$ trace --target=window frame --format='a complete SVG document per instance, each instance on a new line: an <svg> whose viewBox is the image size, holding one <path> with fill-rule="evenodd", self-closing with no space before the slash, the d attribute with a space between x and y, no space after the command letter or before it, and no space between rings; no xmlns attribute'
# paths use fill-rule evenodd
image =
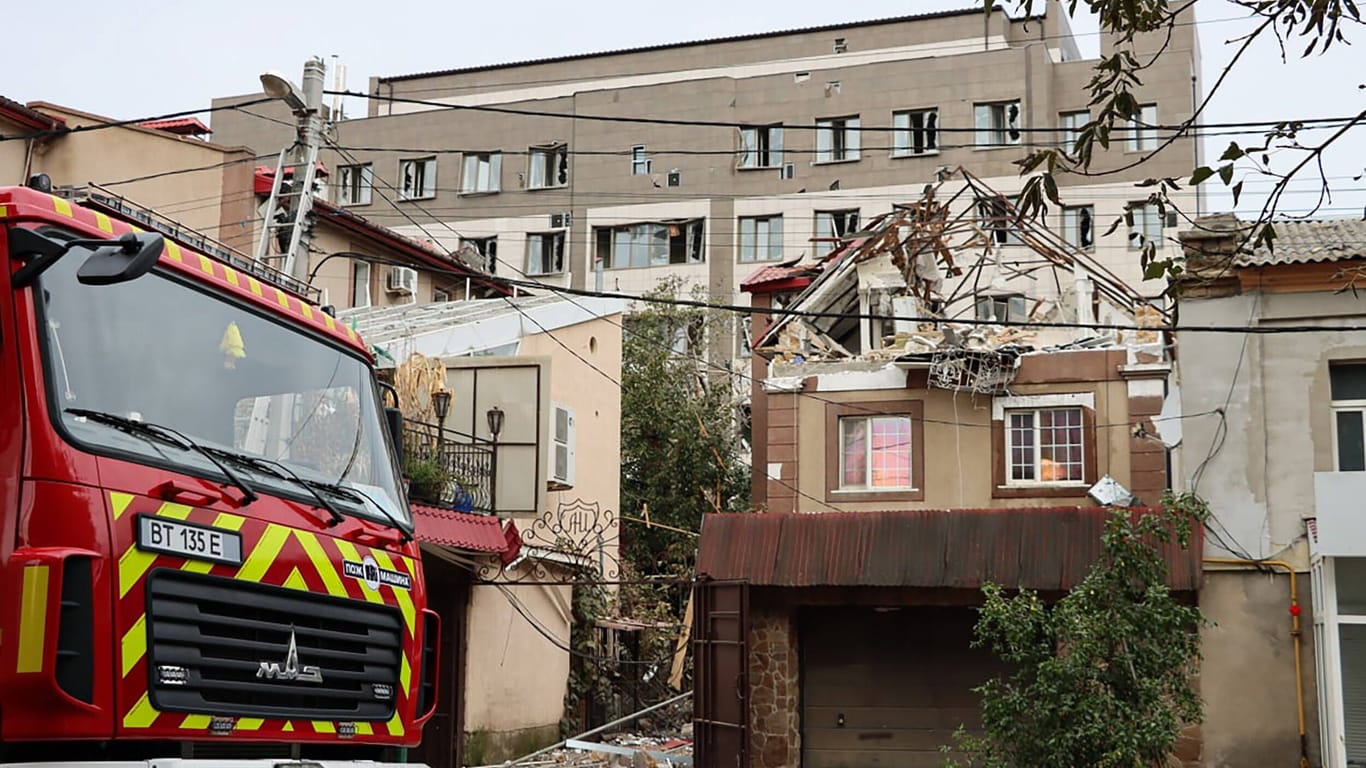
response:
<svg viewBox="0 0 1366 768"><path fill-rule="evenodd" d="M825 462L826 466L824 496L826 502L837 503L870 501L921 501L925 500L924 400L897 399L840 403L827 403L825 407ZM882 490L841 488L841 419L852 417L875 417L880 416L901 416L909 418L911 429L911 482L914 487Z"/></svg>
<svg viewBox="0 0 1366 768"><path fill-rule="evenodd" d="M892 145L889 157L896 158L919 157L939 154L938 134L939 128L939 108L935 106L892 111ZM924 147L921 151L916 151L914 138L917 133L921 134ZM915 128L913 120L917 115L921 120L921 128ZM904 127L899 124L904 117L906 124Z"/></svg>
<svg viewBox="0 0 1366 768"><path fill-rule="evenodd" d="M1149 152L1156 149L1158 145L1157 131L1158 119L1158 105L1154 103L1137 104L1138 109L1132 118L1128 120L1128 135L1125 142L1126 152L1131 153Z"/></svg>
<svg viewBox="0 0 1366 768"><path fill-rule="evenodd" d="M426 200L437 198L437 159L435 155L421 157L403 158L398 159L398 183L397 198L399 202ZM426 194L406 195L403 190L404 168L410 164L421 164L430 168L430 179L428 179L425 170L422 176L423 183L419 185L421 192L430 189Z"/></svg>
<svg viewBox="0 0 1366 768"><path fill-rule="evenodd" d="M816 119L816 149L812 165L822 165L857 162L861 160L861 120L858 114L820 118ZM828 142L828 146L822 150L823 141Z"/></svg>
<svg viewBox="0 0 1366 768"><path fill-rule="evenodd" d="M784 234L783 213L749 216L737 216L736 263L771 263L783 261L783 240ZM763 251L768 254L767 258L756 258L746 259L744 243L745 237L744 229L747 222L753 222L755 229L753 236L755 240L753 249L756 256L760 251L758 243L758 225L761 221L766 223L768 227L765 243ZM777 256L773 256L774 242L773 224L776 219L778 224Z"/></svg>
<svg viewBox="0 0 1366 768"><path fill-rule="evenodd" d="M351 308L366 308L374 306L373 295L374 277L371 263L358 259L352 259L351 280ZM361 304L358 300L362 281L364 286L365 303ZM365 276L363 281L360 278L362 271Z"/></svg>
<svg viewBox="0 0 1366 768"><path fill-rule="evenodd" d="M973 102L974 134L974 150L1000 149L1022 145L1025 116L1022 98L1001 100L977 102ZM1008 110L1013 105L1017 110L1017 124L1015 130L1017 135L1012 139L1009 135L1012 130L1008 119ZM983 128L982 111L989 110L987 114L989 126Z"/></svg>
<svg viewBox="0 0 1366 768"><path fill-rule="evenodd" d="M338 167L338 205L344 207L361 206L373 204L373 182L374 176L373 163L368 162L343 165ZM352 199L350 193L352 186L356 189L359 199ZM354 174L353 178L348 180L356 183L343 183L343 179L349 174Z"/></svg>
<svg viewBox="0 0 1366 768"><path fill-rule="evenodd" d="M1059 146L1070 155L1082 128L1090 122L1091 118L1089 109L1073 110L1060 112L1058 116L1058 140Z"/></svg>
<svg viewBox="0 0 1366 768"><path fill-rule="evenodd" d="M495 194L501 192L501 173L502 151L488 151L486 152L470 152L462 154L461 163L461 173L460 196ZM475 169L474 180L477 184L481 175L478 170L487 164L487 174L485 178L489 185L488 188L471 187L471 161L474 161Z"/></svg>
<svg viewBox="0 0 1366 768"><path fill-rule="evenodd" d="M782 124L751 126L739 129L739 142L737 162L736 166L737 170L769 170L781 168L784 161L784 133Z"/></svg>
<svg viewBox="0 0 1366 768"><path fill-rule="evenodd" d="M569 187L569 149L567 143L558 142L529 146L526 182L526 190L556 189ZM544 163L544 171L546 183L535 184L537 163ZM559 181L559 168L563 168L564 181Z"/></svg>
<svg viewBox="0 0 1366 768"><path fill-rule="evenodd" d="M826 209L813 211L813 238L830 238L847 237L853 232L857 232L862 222L861 208L851 208L847 209ZM843 219L847 231L842 235L835 233L835 222ZM821 228L824 216L824 221L830 221L830 233L822 232ZM849 220L852 215L853 230L849 229Z"/></svg>
<svg viewBox="0 0 1366 768"><path fill-rule="evenodd" d="M1062 223L1061 230L1062 239L1070 245L1082 251L1090 253L1096 250L1096 219L1095 206L1091 204L1082 204L1080 205L1066 205L1061 208ZM1083 210L1090 210L1090 245L1080 243L1080 215ZM1069 224L1069 214L1076 217L1076 221Z"/></svg>
<svg viewBox="0 0 1366 768"><path fill-rule="evenodd" d="M1157 236L1150 238L1156 249L1161 249L1163 245L1162 231L1164 227L1163 217L1159 212L1155 203L1145 201L1141 202L1136 201L1130 204L1135 225L1126 228L1127 249L1132 250L1142 250L1145 243L1150 241L1149 229L1155 230ZM1134 235L1139 233L1140 237L1135 239Z"/></svg>
<svg viewBox="0 0 1366 768"><path fill-rule="evenodd" d="M706 217L667 221L649 221L592 227L592 251L594 264L602 260L603 238L606 234L607 259L602 265L603 270L618 270L698 266L706 264ZM656 264L653 260L643 264L630 263L628 250L628 263L618 263L619 234L627 234L627 245L632 252L637 245L634 232L639 228L656 228L664 231L665 261ZM684 261L674 261L674 242L680 238L682 242ZM693 259L688 249L689 240L697 245L698 258ZM668 233L671 227L679 227L679 234L675 235Z"/></svg>
<svg viewBox="0 0 1366 768"><path fill-rule="evenodd" d="M460 243L461 248L469 247L479 254L484 263L483 267L488 274L496 274L498 235L491 235L482 237L461 238ZM489 253L487 249L488 244L493 246L493 254Z"/></svg>
<svg viewBox="0 0 1366 768"><path fill-rule="evenodd" d="M524 249L525 260L524 265L524 274L529 277L555 276L566 274L565 260L566 234L564 230L555 230L542 232L530 232L526 234ZM541 255L538 251L538 268L534 271L531 264L532 244L534 238L559 238L559 270L541 271L539 267Z"/></svg>
<svg viewBox="0 0 1366 768"><path fill-rule="evenodd" d="M1338 424L1339 414L1356 412L1362 421L1363 443L1366 443L1366 398L1350 398L1336 399L1332 397L1332 368L1366 368L1366 362L1345 360L1341 361L1330 361L1329 366L1332 460L1333 472L1366 472L1366 466L1361 469L1341 469L1341 443ZM1363 444L1363 454L1366 454L1366 444Z"/></svg>
<svg viewBox="0 0 1366 768"><path fill-rule="evenodd" d="M991 422L993 463L992 498L1085 498L1088 490L1099 480L1098 451L1098 432L1096 428L1095 394L1092 390L1081 392L993 397ZM1047 482L1039 480L1012 481L1009 477L1008 415L1024 411L1034 412L1079 407L1081 414L1082 455L1083 472L1081 481Z"/></svg>
<svg viewBox="0 0 1366 768"><path fill-rule="evenodd" d="M652 160L648 154L646 145L633 145L631 149L631 176L646 176L650 175L652 168Z"/></svg>

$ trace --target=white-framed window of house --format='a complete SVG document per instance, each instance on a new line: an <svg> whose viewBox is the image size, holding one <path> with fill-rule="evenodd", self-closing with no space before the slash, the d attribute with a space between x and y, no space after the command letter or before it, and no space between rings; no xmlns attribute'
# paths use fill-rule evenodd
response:
<svg viewBox="0 0 1366 768"><path fill-rule="evenodd" d="M1068 153L1072 152L1083 127L1090 122L1090 115L1089 110L1063 112L1059 114L1059 146Z"/></svg>
<svg viewBox="0 0 1366 768"><path fill-rule="evenodd" d="M483 153L468 153L464 155L461 188L461 194L471 194L492 193L500 191L501 173L501 152L485 152Z"/></svg>
<svg viewBox="0 0 1366 768"><path fill-rule="evenodd" d="M974 105L974 121L976 144L979 148L1017 145L1021 143L1022 112L1020 100L980 103Z"/></svg>
<svg viewBox="0 0 1366 768"><path fill-rule="evenodd" d="M816 124L816 148L815 163L828 163L858 161L861 156L861 141L860 118L855 115L817 119Z"/></svg>
<svg viewBox="0 0 1366 768"><path fill-rule="evenodd" d="M435 288L433 290L433 297L432 301L435 303L442 303L452 301L452 294L448 291L443 289Z"/></svg>
<svg viewBox="0 0 1366 768"><path fill-rule="evenodd" d="M770 216L740 217L738 221L740 236L739 262L777 261L783 258L783 218L780 214Z"/></svg>
<svg viewBox="0 0 1366 768"><path fill-rule="evenodd" d="M561 231L545 233L531 233L527 235L526 248L526 265L525 274L530 275L543 275L560 274L564 272L564 255L565 233Z"/></svg>
<svg viewBox="0 0 1366 768"><path fill-rule="evenodd" d="M338 202L342 206L367 205L372 202L373 174L372 163L339 166L337 174Z"/></svg>
<svg viewBox="0 0 1366 768"><path fill-rule="evenodd" d="M981 199L978 204L978 214L980 226L991 234L992 240L998 245L1021 244L1011 205L1005 196L998 196Z"/></svg>
<svg viewBox="0 0 1366 768"><path fill-rule="evenodd" d="M922 109L896 111L892 113L893 123L893 140L892 157L901 157L938 153L938 115L937 108Z"/></svg>
<svg viewBox="0 0 1366 768"><path fill-rule="evenodd" d="M1094 251L1094 205L1081 205L1079 206L1065 206L1062 210L1062 232L1064 240L1073 246L1084 251Z"/></svg>
<svg viewBox="0 0 1366 768"><path fill-rule="evenodd" d="M837 238L846 236L858 231L860 210L856 209L846 209L844 210L822 211L815 212L815 231L814 236L820 238Z"/></svg>
<svg viewBox="0 0 1366 768"><path fill-rule="evenodd" d="M777 168L783 165L783 127L779 125L769 125L744 128L740 129L740 146L737 167L743 169Z"/></svg>
<svg viewBox="0 0 1366 768"><path fill-rule="evenodd" d="M1163 223L1156 204L1149 202L1131 204L1132 222L1128 229L1128 247L1135 250L1142 249L1146 243L1150 242L1157 248L1162 248L1162 235Z"/></svg>
<svg viewBox="0 0 1366 768"><path fill-rule="evenodd" d="M494 236L478 238L461 238L460 245L462 249L469 248L476 252L480 258L480 265L490 274L496 274L498 237Z"/></svg>
<svg viewBox="0 0 1366 768"><path fill-rule="evenodd" d="M1341 472L1366 471L1366 393L1366 363L1344 363L1331 363L1329 368L1330 378L1331 406L1333 417L1334 470Z"/></svg>
<svg viewBox="0 0 1366 768"><path fill-rule="evenodd" d="M1313 621L1323 765L1339 768L1366 764L1366 557L1323 557L1311 564L1311 583L1313 598Z"/></svg>
<svg viewBox="0 0 1366 768"><path fill-rule="evenodd" d="M752 357L752 347L751 349L753 327L751 317L747 315L737 316L735 333L737 345L737 356L741 358L748 358Z"/></svg>
<svg viewBox="0 0 1366 768"><path fill-rule="evenodd" d="M436 194L437 174L436 158L432 157L399 159L399 177L400 181L399 200L414 200L434 198Z"/></svg>
<svg viewBox="0 0 1366 768"><path fill-rule="evenodd" d="M975 305L976 316L977 320L1000 322L1022 322L1027 320L1027 303L1025 297L1021 294L1002 294L998 295L982 295L977 297Z"/></svg>
<svg viewBox="0 0 1366 768"><path fill-rule="evenodd" d="M1157 129L1158 123L1157 104L1146 104L1140 106L1126 127L1128 131L1127 148L1130 152L1150 151L1156 149L1158 145Z"/></svg>
<svg viewBox="0 0 1366 768"><path fill-rule="evenodd" d="M632 147L631 154L631 173L633 176L646 175L651 174L652 162L647 153L645 145L637 145Z"/></svg>
<svg viewBox="0 0 1366 768"><path fill-rule="evenodd" d="M563 143L555 143L529 147L529 159L527 188L534 189L556 188L567 186L569 169L568 159L569 153L568 145Z"/></svg>
<svg viewBox="0 0 1366 768"><path fill-rule="evenodd" d="M839 417L839 490L902 490L914 488L912 442L912 417L908 414L891 415L845 416Z"/></svg>
<svg viewBox="0 0 1366 768"><path fill-rule="evenodd" d="M372 305L371 294L371 264L364 261L352 260L352 307L357 308L368 307Z"/></svg>
<svg viewBox="0 0 1366 768"><path fill-rule="evenodd" d="M993 420L1002 422L1004 432L1005 486L1012 487L1083 485L1091 468L1086 467L1088 451L1087 441L1095 438L1088 434L1085 410L1094 408L1094 394L1089 393L1001 397L993 399Z"/></svg>
<svg viewBox="0 0 1366 768"><path fill-rule="evenodd" d="M685 221L639 223L619 226L594 228L595 259L602 262L604 269L615 269L688 264L700 264L704 262L704 219Z"/></svg>

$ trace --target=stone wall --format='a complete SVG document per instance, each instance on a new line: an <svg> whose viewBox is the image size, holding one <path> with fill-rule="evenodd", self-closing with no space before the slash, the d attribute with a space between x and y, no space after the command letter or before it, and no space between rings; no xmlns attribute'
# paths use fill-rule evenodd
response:
<svg viewBox="0 0 1366 768"><path fill-rule="evenodd" d="M748 669L750 688L750 768L797 768L801 763L800 736L800 672L796 622L790 609L768 608L752 603Z"/></svg>

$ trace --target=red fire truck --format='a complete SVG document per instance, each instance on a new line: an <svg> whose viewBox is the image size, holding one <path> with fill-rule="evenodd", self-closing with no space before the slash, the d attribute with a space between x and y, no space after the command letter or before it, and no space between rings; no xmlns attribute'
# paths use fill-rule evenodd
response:
<svg viewBox="0 0 1366 768"><path fill-rule="evenodd" d="M0 293L0 763L222 764L226 759L335 765L354 761L401 762L434 709L438 621L426 603L413 524L400 481L394 411L388 410L368 352L356 334L249 262L228 264L63 199L26 188L0 188L0 257L6 265Z"/></svg>

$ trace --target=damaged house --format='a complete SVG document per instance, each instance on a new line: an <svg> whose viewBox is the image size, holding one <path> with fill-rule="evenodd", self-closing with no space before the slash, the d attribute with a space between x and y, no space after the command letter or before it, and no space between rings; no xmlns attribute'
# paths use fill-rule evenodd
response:
<svg viewBox="0 0 1366 768"><path fill-rule="evenodd" d="M1059 594L1079 582L1099 551L1105 503L1154 504L1167 486L1167 450L1153 421L1161 413L1170 372L1162 312L1087 253L1035 222L1020 220L1011 204L970 174L958 172L838 240L836 249L816 266L769 266L744 281L753 303L753 514L709 515L703 522L698 555L696 742L698 764L763 768L862 765L938 766L955 729L977 725L977 686L1001 670L993 657L970 645L983 582ZM1193 594L1200 579L1199 550L1168 552L1174 588ZM1199 741L1189 739L1182 757L1195 758Z"/></svg>

